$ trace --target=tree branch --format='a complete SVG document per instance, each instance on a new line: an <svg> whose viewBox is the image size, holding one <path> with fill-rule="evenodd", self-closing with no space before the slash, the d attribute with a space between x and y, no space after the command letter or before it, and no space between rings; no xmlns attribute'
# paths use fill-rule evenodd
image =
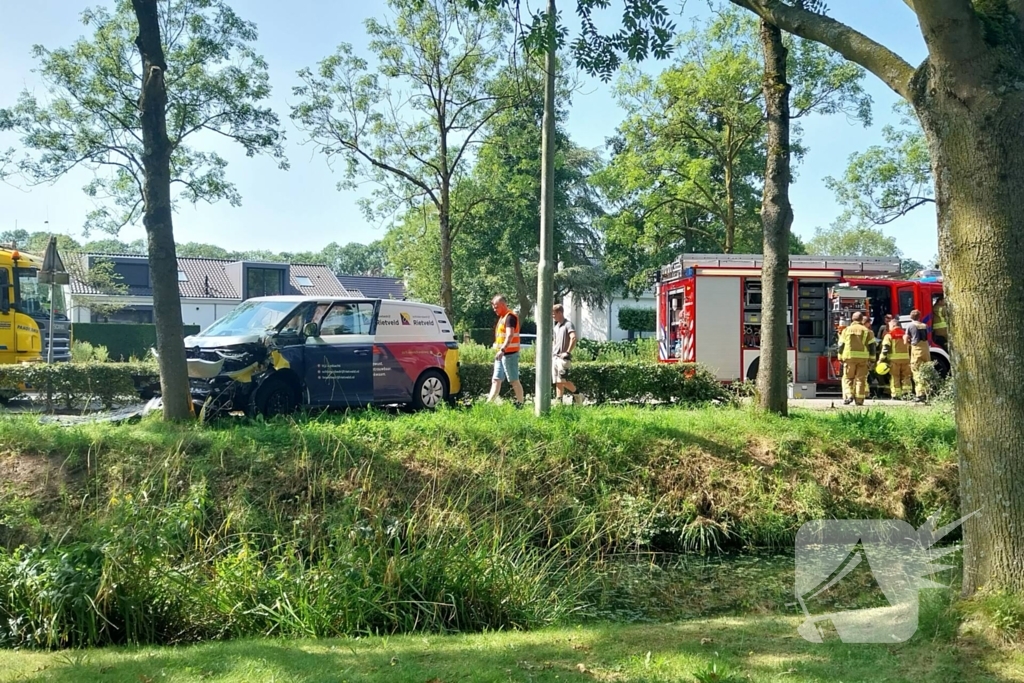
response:
<svg viewBox="0 0 1024 683"><path fill-rule="evenodd" d="M887 48L848 26L829 17L787 5L779 0L729 0L734 4L750 11L781 29L794 35L826 45L850 61L860 65L877 76L895 92L909 101L911 97L910 82L916 70L898 55ZM941 0L928 0L929 4Z"/></svg>

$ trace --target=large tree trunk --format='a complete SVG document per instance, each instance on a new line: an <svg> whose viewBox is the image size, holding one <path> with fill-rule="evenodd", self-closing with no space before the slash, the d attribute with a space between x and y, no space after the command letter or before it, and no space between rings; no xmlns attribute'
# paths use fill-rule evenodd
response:
<svg viewBox="0 0 1024 683"><path fill-rule="evenodd" d="M554 280L554 200L555 110L556 46L556 0L547 0L544 110L542 125L540 223L540 254L538 267L537 332L535 414L539 416L549 412L551 401L551 378L553 335L552 315Z"/></svg>
<svg viewBox="0 0 1024 683"><path fill-rule="evenodd" d="M790 171L790 120L789 101L790 91L786 71L787 51L782 42L782 31L771 24L762 20L760 33L764 55L765 71L763 84L767 116L767 161L762 203L763 245L764 258L762 272L762 333L757 381L760 406L764 411L787 415L787 387L789 380L787 357L787 290L790 228L794 217L789 199Z"/></svg>
<svg viewBox="0 0 1024 683"><path fill-rule="evenodd" d="M143 222L147 233L150 271L153 289L154 312L164 417L170 420L190 418L192 411L183 338L183 328L172 220L170 182L170 163L171 149L167 134L165 113L167 98L164 77L166 67L161 40L156 0L132 0L139 26L136 42L143 61L143 82L140 102L143 143L143 163L145 175Z"/></svg>
<svg viewBox="0 0 1024 683"><path fill-rule="evenodd" d="M980 512L966 522L963 591L968 595L983 587L1024 590L1024 337L1011 331L1024 317L1024 192L1024 136L1020 133L1024 114L1024 97L1019 88L986 93L971 102L922 68L914 82L914 104L929 142L936 185L940 251L950 326L962 513ZM993 333L996 328L1008 326L1010 333Z"/></svg>

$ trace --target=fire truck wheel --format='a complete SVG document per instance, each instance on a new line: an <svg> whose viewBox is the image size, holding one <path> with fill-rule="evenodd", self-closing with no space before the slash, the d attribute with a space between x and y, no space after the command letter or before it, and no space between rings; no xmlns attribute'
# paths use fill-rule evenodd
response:
<svg viewBox="0 0 1024 683"><path fill-rule="evenodd" d="M950 375L950 365L946 358L940 355L933 353L931 357L939 377L944 380Z"/></svg>

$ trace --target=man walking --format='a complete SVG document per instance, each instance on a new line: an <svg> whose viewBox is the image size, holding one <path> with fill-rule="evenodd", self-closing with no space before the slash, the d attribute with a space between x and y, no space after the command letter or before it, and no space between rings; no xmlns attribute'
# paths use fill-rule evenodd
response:
<svg viewBox="0 0 1024 683"><path fill-rule="evenodd" d="M921 314L919 310L915 309L910 312L911 322L906 325L905 329L910 350L910 361L917 402L925 402L927 397L927 381L923 374L923 369L926 365L931 363L927 326L920 321Z"/></svg>
<svg viewBox="0 0 1024 683"><path fill-rule="evenodd" d="M499 317L495 329L495 357L491 391L486 402L493 402L497 400L503 382L506 378L514 389L516 408L522 408L524 401L524 392L519 377L520 323L518 317L508 308L506 300L500 295L492 299L492 308Z"/></svg>
<svg viewBox="0 0 1024 683"><path fill-rule="evenodd" d="M852 316L852 324L843 330L839 340L839 357L844 363L844 404L848 405L852 402L862 406L867 395L867 379L870 361L874 356L872 347L875 343L875 338L870 329L863 324L863 313L855 312Z"/></svg>
<svg viewBox="0 0 1024 683"><path fill-rule="evenodd" d="M910 350L904 330L900 328L897 320L890 320L888 330L882 339L880 361L889 365L891 397L895 399L904 397L912 392Z"/></svg>
<svg viewBox="0 0 1024 683"><path fill-rule="evenodd" d="M565 392L569 393L572 397L574 404L582 404L582 397L577 391L575 384L567 379L571 364L571 353L577 343L577 337L573 325L564 317L564 310L562 304L555 304L553 308L554 331L552 373L552 378L556 388L556 399L561 401Z"/></svg>

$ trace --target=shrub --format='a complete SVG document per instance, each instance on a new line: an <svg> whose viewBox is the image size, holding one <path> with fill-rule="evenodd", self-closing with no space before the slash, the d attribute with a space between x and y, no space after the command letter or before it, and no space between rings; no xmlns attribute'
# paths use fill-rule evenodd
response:
<svg viewBox="0 0 1024 683"><path fill-rule="evenodd" d="M155 324L119 323L72 323L72 341L90 342L93 346L103 345L108 349L110 359L123 362L134 358L144 358L152 347L156 346ZM200 328L194 325L184 325L185 336L198 333Z"/></svg>
<svg viewBox="0 0 1024 683"><path fill-rule="evenodd" d="M94 346L88 341L76 341L72 343L71 352L71 361L77 363L84 363L93 361L98 362L109 362L109 353L107 347L103 346Z"/></svg>
<svg viewBox="0 0 1024 683"><path fill-rule="evenodd" d="M587 398L599 402L615 401L632 402L657 401L675 403L693 404L727 399L727 390L702 366L687 364L657 364L634 361L613 363L575 362L568 377ZM463 394L469 398L489 393L493 367L491 363L462 362L460 368ZM531 364L520 364L520 379L527 391L535 385L535 367Z"/></svg>
<svg viewBox="0 0 1024 683"><path fill-rule="evenodd" d="M618 329L635 332L654 332L656 329L656 312L654 308L627 307L619 308L618 315Z"/></svg>
<svg viewBox="0 0 1024 683"><path fill-rule="evenodd" d="M107 363L94 361L49 364L41 363L31 363L14 365L0 365L0 389L37 391L45 397L48 404L59 404L69 409L80 407L92 400L100 400L107 409L119 400L139 400L139 388L159 381L159 371L153 363Z"/></svg>

